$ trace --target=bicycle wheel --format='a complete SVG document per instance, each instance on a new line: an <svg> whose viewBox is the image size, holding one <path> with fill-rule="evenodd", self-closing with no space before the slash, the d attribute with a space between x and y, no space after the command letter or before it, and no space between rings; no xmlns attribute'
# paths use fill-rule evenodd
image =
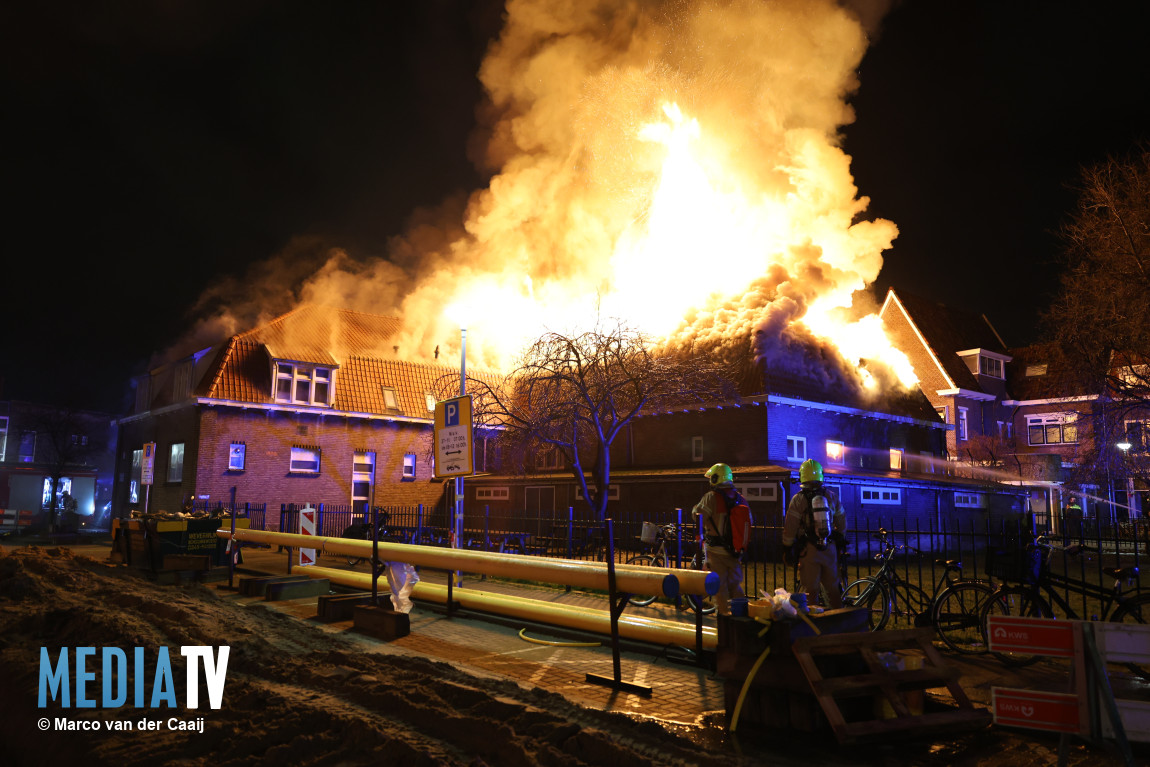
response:
<svg viewBox="0 0 1150 767"><path fill-rule="evenodd" d="M1051 618L1053 614L1051 609L1042 596L1029 587L1021 586L1005 586L995 591L985 603L980 621L980 630L988 637L989 617L994 615ZM1043 656L1035 654L990 650L1005 665L1019 667L1029 665L1038 661Z"/></svg>
<svg viewBox="0 0 1150 767"><path fill-rule="evenodd" d="M944 644L955 652L963 654L981 654L989 652L981 623L983 609L995 590L989 583L978 581L957 581L948 586L939 594L931 612L931 621Z"/></svg>
<svg viewBox="0 0 1150 767"><path fill-rule="evenodd" d="M1132 624L1145 624L1150 621L1150 594L1143 594L1130 599L1117 608L1109 620L1113 622ZM1150 680L1150 668L1145 665L1131 662L1121 665L1135 675L1143 679Z"/></svg>
<svg viewBox="0 0 1150 767"><path fill-rule="evenodd" d="M704 615L709 615L715 612L717 607L713 596L689 595L683 598L683 602L691 609ZM705 569L701 560L698 551L693 556L689 565L690 569L701 570Z"/></svg>
<svg viewBox="0 0 1150 767"><path fill-rule="evenodd" d="M905 623L917 627L923 627L932 625L931 620L932 604L931 597L920 586L900 580L896 585L885 584L891 597L891 616L896 628Z"/></svg>
<svg viewBox="0 0 1150 767"><path fill-rule="evenodd" d="M647 567L663 567L662 560L657 560L649 555L636 555L627 560L625 564ZM633 595L629 597L629 604L637 606L645 606L649 605L656 600L657 595Z"/></svg>
<svg viewBox="0 0 1150 767"><path fill-rule="evenodd" d="M890 596L885 586L878 580L868 576L850 583L843 592L843 606L848 607L861 607L868 610L868 625L871 631L882 630L889 619L891 607Z"/></svg>

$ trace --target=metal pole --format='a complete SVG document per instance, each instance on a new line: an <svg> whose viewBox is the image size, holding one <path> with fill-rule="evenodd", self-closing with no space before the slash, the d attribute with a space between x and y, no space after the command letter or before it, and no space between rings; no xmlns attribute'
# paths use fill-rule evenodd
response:
<svg viewBox="0 0 1150 767"><path fill-rule="evenodd" d="M456 480L455 488L454 531L454 548L460 548L463 534L464 499L464 478L460 475ZM460 396L466 396L466 329L461 327ZM455 571L454 576L458 585L462 586L462 571ZM472 444L467 447L473 450Z"/></svg>

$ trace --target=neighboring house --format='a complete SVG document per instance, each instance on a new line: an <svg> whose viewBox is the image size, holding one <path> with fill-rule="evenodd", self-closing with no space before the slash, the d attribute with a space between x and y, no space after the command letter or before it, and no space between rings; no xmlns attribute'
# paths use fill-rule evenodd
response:
<svg viewBox="0 0 1150 767"><path fill-rule="evenodd" d="M1060 493L1051 499L1051 507L1057 514L1070 494L1077 494L1087 517L1108 521L1145 516L1148 488L1129 471L1132 463L1145 464L1147 459L1150 413L1144 408L1131 408L1102 392L1089 390L1071 368L1056 344L1046 343L1012 350L1015 361L1010 367L1008 382L1011 398L1002 404L1012 408L1018 458L1028 476L1058 483Z"/></svg>
<svg viewBox="0 0 1150 767"><path fill-rule="evenodd" d="M112 495L115 442L114 419L111 414L21 401L0 402L0 510L4 511L3 526L18 525L45 529L52 508L52 478L57 477L55 509L63 511L64 492L75 501L75 517L58 514L57 529L107 526L107 506Z"/></svg>
<svg viewBox="0 0 1150 767"><path fill-rule="evenodd" d="M949 476L945 471L947 429L921 392L893 392L870 398L848 391L826 392L817 381L772 373L768 383L760 370L757 383L745 384L741 399L649 413L633 421L614 444L608 513L616 519L672 519L679 508L686 516L707 488L703 473L717 461L731 464L740 490L750 503L758 525L778 525L788 500L798 489L798 466L812 457L824 465L827 483L838 488L854 524L895 518L929 524L983 521L989 516L1016 515L1025 509L1020 493L984 480ZM493 517L526 516L527 520L565 519L570 506L578 517L588 513L575 481L553 455L543 454L521 475L483 476L468 480L467 505L488 506Z"/></svg>
<svg viewBox="0 0 1150 767"><path fill-rule="evenodd" d="M390 340L402 327L398 319L308 304L251 330L233 336L224 343L156 369L137 379L134 411L121 419L115 510L126 517L128 510L179 511L189 495L202 502L242 502L266 503L271 527L282 505L311 503L363 509L375 505L434 505L443 502L444 483L434 479L430 448L437 386L459 369L399 361ZM145 443L156 443L151 488L141 484Z"/></svg>
<svg viewBox="0 0 1150 767"><path fill-rule="evenodd" d="M1011 358L1001 337L986 317L950 307L890 289L880 311L880 317L892 343L907 355L919 380L920 388L942 420L952 428L947 435L947 451L952 460L960 461L966 458L966 443L975 437L995 437L1008 440L1012 437L1010 415L1002 403L1006 396L1006 371Z"/></svg>

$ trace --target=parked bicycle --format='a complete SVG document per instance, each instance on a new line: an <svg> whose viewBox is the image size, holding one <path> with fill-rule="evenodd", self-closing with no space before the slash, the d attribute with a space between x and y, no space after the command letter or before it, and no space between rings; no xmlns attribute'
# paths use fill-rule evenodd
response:
<svg viewBox="0 0 1150 767"><path fill-rule="evenodd" d="M680 534L679 526L675 523L670 523L660 526L645 521L644 542L655 546L652 552L631 557L624 564L663 568L676 568L675 558L668 553L668 542L678 542ZM685 595L681 601L691 609L707 614L713 613L716 608L711 599L695 595ZM705 569L701 549L696 544L691 558L683 563L684 568L699 570ZM656 596L634 595L629 598L631 604L638 606L647 606L656 600ZM653 538L653 542L647 538Z"/></svg>
<svg viewBox="0 0 1150 767"><path fill-rule="evenodd" d="M989 615L1021 616L1078 620L1082 619L1062 592L1078 594L1092 601L1099 611L1088 619L1131 624L1146 624L1150 618L1150 594L1139 591L1137 567L1102 568L1101 573L1114 581L1110 587L1051 571L1050 561L1053 551L1062 551L1073 557L1087 551L1077 543L1064 546L1052 543L1047 536L1038 536L1026 547L1005 557L1006 563L998 563L999 575L1015 583L1005 583L998 588L984 606L980 622L985 632ZM996 657L1008 665L1021 666L1035 662L1042 656L1022 653L995 652ZM1143 664L1119 664L1140 678L1150 680L1150 666ZM1134 587L1132 592L1123 591L1128 584Z"/></svg>
<svg viewBox="0 0 1150 767"><path fill-rule="evenodd" d="M994 592L994 585L987 581L963 578L963 564L957 560L937 560L944 570L932 594L901 576L893 562L895 554L900 551L912 557L921 556L921 552L912 546L895 544L886 530L881 528L875 536L883 548L874 558L882 564L876 573L857 579L846 586L843 596L844 607L866 607L869 612L868 624L873 632L885 628L893 617L896 623L908 623L918 627L933 626L942 642L953 651L966 654L980 654L987 651L981 620L983 607Z"/></svg>

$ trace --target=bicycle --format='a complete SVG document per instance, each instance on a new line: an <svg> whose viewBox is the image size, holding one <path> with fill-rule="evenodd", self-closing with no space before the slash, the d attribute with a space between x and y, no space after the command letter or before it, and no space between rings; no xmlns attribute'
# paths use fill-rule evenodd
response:
<svg viewBox="0 0 1150 767"><path fill-rule="evenodd" d="M881 528L875 536L884 549L874 557L881 565L877 573L860 578L847 585L843 593L843 606L866 608L871 631L883 630L893 616L896 622L911 622L917 627L933 626L940 640L952 651L963 654L981 654L988 651L981 621L983 606L995 591L991 582L963 578L963 564L957 560L936 560L943 568L943 573L930 596L922 587L901 577L892 561L896 551L902 550L912 556L921 556L921 551L909 545L900 546L889 540L889 533Z"/></svg>
<svg viewBox="0 0 1150 767"><path fill-rule="evenodd" d="M1039 535L1025 548L1022 559L1007 557L996 565L1002 569L999 575L1009 581L1017 581L1016 586L1005 583L998 587L983 609L980 622L985 634L990 615L1019 616L1050 618L1061 617L1072 620L1081 620L1080 616L1058 589L1097 601L1100 610L1090 619L1121 623L1144 624L1150 619L1150 593L1141 593L1138 586L1138 567L1102 568L1102 573L1114 581L1111 587L1051 572L1050 561L1053 551L1060 550L1072 556L1080 555L1085 549L1079 544L1064 546L1051 544L1047 536ZM1013 666L1024 666L1035 662L1043 656L1022 653L993 652L1003 663ZM1114 664L1124 667L1140 678L1150 680L1150 666L1132 663ZM1128 595L1122 591L1126 583L1135 584L1134 593ZM1054 605L1061 611L1056 617Z"/></svg>
<svg viewBox="0 0 1150 767"><path fill-rule="evenodd" d="M360 523L355 523L347 527L339 537L343 538L365 540L372 540L371 532L372 526L370 520ZM403 542L401 538L391 532L388 526L389 522L389 514L385 512L380 512L376 523L377 529L376 541ZM368 559L368 557L359 557L347 554L346 560L349 566L353 567Z"/></svg>
<svg viewBox="0 0 1150 767"><path fill-rule="evenodd" d="M644 523L654 528L654 542L655 548L652 553L636 555L628 559L624 564L650 567L675 568L674 559L668 552L667 547L668 541L678 541L680 533L679 526L675 523L670 523L660 526ZM698 611L705 615L713 613L716 608L712 600L696 595L686 595L684 601L691 609ZM630 604L638 606L648 606L658 598L654 595L634 595L629 598ZM684 563L684 567L697 570L704 569L700 548L697 547L689 562Z"/></svg>

